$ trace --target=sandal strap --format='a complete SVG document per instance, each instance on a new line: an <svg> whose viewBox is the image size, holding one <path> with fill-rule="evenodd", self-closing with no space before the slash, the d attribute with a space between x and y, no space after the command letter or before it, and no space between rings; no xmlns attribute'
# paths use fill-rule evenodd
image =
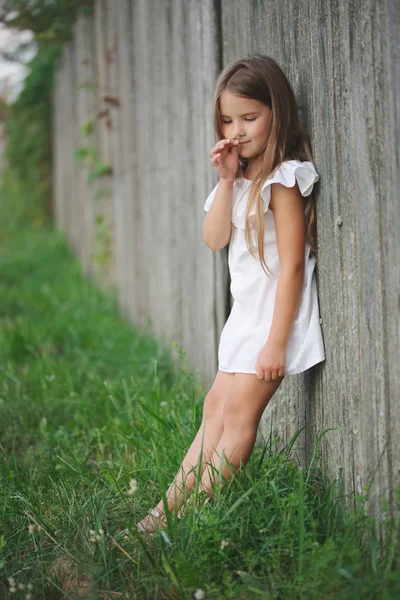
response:
<svg viewBox="0 0 400 600"><path fill-rule="evenodd" d="M164 512L157 508L154 508L148 511L148 513L152 516L157 517L161 518L160 517L164 516Z"/></svg>

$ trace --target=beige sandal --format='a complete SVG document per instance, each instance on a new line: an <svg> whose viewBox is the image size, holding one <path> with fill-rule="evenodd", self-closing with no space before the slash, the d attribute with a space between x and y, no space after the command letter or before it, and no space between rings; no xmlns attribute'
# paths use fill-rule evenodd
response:
<svg viewBox="0 0 400 600"><path fill-rule="evenodd" d="M159 528L166 525L166 518L165 513L161 510L157 508L152 508L154 509L149 510L147 516L143 520L136 524L138 531L142 532L146 532L150 533L155 531Z"/></svg>
<svg viewBox="0 0 400 600"><path fill-rule="evenodd" d="M143 532L151 533L164 526L167 524L167 520L165 514L163 510L156 508L152 508L154 509L149 510L146 517L138 523L136 525L138 531ZM185 505L183 504L176 513L179 520L185 515ZM201 508L199 507L206 504L210 501L210 497L206 497L203 503L199 498L196 504L196 509ZM193 499L188 502L194 502Z"/></svg>

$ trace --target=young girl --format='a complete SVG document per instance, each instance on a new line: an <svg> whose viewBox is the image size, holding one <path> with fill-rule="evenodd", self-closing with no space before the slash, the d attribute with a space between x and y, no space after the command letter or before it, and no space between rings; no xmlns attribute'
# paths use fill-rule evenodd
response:
<svg viewBox="0 0 400 600"><path fill-rule="evenodd" d="M256 55L235 61L226 67L219 76L214 97L214 126L217 143L211 150L211 161L219 176L219 181L205 202L206 217L203 228L204 243L215 252L229 244L229 266L234 304L221 334L218 353L219 367L215 380L205 399L201 426L166 494L168 509L182 513L182 504L189 490L196 485L198 471L202 476L199 488L208 497L212 496L214 482L221 473L224 484L249 458L255 443L258 426L264 410L285 376L300 373L325 359L315 276L315 200L311 192L319 177L312 161L312 155L307 137L300 129L296 99L288 80L276 62L269 56ZM166 522L163 500L136 526L141 531L153 531Z"/></svg>

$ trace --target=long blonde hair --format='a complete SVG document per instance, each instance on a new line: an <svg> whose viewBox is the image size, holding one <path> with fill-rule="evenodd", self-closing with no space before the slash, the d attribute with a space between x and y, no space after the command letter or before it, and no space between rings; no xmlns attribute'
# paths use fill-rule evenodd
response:
<svg viewBox="0 0 400 600"><path fill-rule="evenodd" d="M301 129L298 114L298 105L292 88L287 78L275 60L268 56L257 54L230 62L221 73L218 78L214 95L214 132L216 141L223 139L220 105L220 97L223 91L228 90L234 94L260 101L270 109L269 133L266 148L259 158L262 163L261 169L251 185L245 220L245 240L251 256L256 257L256 252L251 235L249 215L256 205L258 257L265 272L270 270L266 263L264 253L264 229L263 206L261 192L263 184L281 164L285 160L313 161L310 139ZM306 225L306 238L312 251L316 253L315 197L313 191L307 198L307 204L305 209ZM236 178L242 178L247 165L246 159L240 159Z"/></svg>

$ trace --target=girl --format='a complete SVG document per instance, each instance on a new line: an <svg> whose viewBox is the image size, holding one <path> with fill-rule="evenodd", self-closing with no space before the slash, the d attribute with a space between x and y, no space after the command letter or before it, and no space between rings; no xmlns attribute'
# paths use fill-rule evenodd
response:
<svg viewBox="0 0 400 600"><path fill-rule="evenodd" d="M231 291L234 301L230 315L221 333L218 355L219 367L215 380L205 399L201 426L166 494L168 509L179 511L189 490L196 484L197 473L202 474L199 488L208 497L212 496L214 478L221 477L224 483L249 459L255 443L258 426L264 410L286 375L299 374L325 359L315 276L315 200L312 194L313 187L319 176L313 164L309 140L299 127L298 108L293 91L284 73L270 56L254 55L233 62L222 71L217 82L214 98L214 126L217 143L211 150L211 161L219 176L219 181L205 202L206 215L203 227L204 243L215 252L229 244L229 268L231 279ZM163 500L136 526L141 531L153 531L166 522Z"/></svg>

